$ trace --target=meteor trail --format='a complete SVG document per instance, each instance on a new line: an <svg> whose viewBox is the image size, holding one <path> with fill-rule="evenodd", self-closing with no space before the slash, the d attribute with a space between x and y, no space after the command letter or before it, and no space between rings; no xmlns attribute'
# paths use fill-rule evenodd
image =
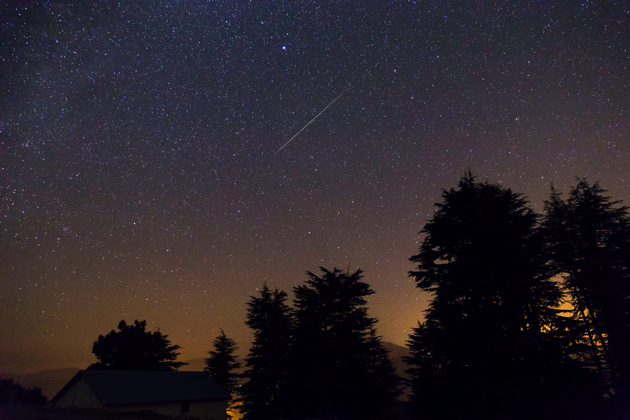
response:
<svg viewBox="0 0 630 420"><path fill-rule="evenodd" d="M343 93L338 96L330 103L318 114L310 121L299 131L292 137L279 149L274 153L274 156L279 152L286 146L296 137L307 127L314 121L327 109L341 96L343 95Z"/></svg>

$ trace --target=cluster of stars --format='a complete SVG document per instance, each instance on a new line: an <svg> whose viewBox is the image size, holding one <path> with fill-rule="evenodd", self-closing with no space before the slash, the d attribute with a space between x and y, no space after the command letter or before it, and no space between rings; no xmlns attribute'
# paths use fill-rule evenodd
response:
<svg viewBox="0 0 630 420"><path fill-rule="evenodd" d="M246 350L251 337L244 324L246 301L264 281L289 291L304 280L304 271L319 267L362 268L376 292L369 305L385 340L401 344L424 310L424 300L407 275L423 223L430 217L442 188L451 188L469 167L479 178L501 183L529 196L533 207L540 212L552 182L562 191L579 175L601 183L614 197L630 202L629 158L630 48L629 10L622 4L582 3L546 6L528 1L476 3L279 1L272 4L237 0L232 2L163 2L76 4L41 2L3 5L6 28L2 44L0 94L0 207L0 308L0 371L23 371L62 366L62 360L84 365L91 362L90 343L123 320L146 319L183 347L183 357L200 357L212 345L212 332L222 328ZM275 156L275 152L340 93L340 99Z"/></svg>

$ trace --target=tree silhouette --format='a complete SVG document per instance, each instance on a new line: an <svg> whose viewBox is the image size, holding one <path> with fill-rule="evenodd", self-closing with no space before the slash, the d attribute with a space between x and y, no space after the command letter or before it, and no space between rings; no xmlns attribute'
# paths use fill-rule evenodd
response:
<svg viewBox="0 0 630 420"><path fill-rule="evenodd" d="M238 385L238 381L239 375L234 371L240 368L240 364L237 360L235 353L238 349L234 340L227 337L222 329L221 334L216 337L213 343L214 350L209 351L210 357L205 359L206 366L204 372L208 374L212 378L227 391L231 394L235 392Z"/></svg>
<svg viewBox="0 0 630 420"><path fill-rule="evenodd" d="M247 304L247 317L246 324L253 330L254 338L250 351L246 359L247 369L243 376L245 380L239 391L243 399L242 409L246 412L248 418L261 419L275 418L280 412L279 390L287 382L289 347L291 341L293 324L292 309L286 304L287 293L277 289L271 290L264 283L259 297L253 296Z"/></svg>
<svg viewBox="0 0 630 420"><path fill-rule="evenodd" d="M353 273L343 273L337 269L331 271L321 268L321 277L308 271L306 285L294 287L296 326L294 331L289 382L285 389L286 401L294 417L309 417L376 418L385 414L392 406L400 392L399 379L375 329L376 319L367 316L366 297L374 293L370 286L362 280L361 269Z"/></svg>
<svg viewBox="0 0 630 420"><path fill-rule="evenodd" d="M545 202L545 217L542 226L546 236L551 266L564 278L563 284L571 299L574 309L575 318L583 322L587 327L585 335L591 346L591 354L601 374L614 388L614 395L621 406L630 407L630 220L627 207L605 195L606 191L596 183L592 186L584 179L578 179L577 184L572 187L567 200L563 200L560 193L553 187L549 200Z"/></svg>
<svg viewBox="0 0 630 420"><path fill-rule="evenodd" d="M410 367L406 371L409 376L408 384L413 393L410 401L412 413L421 413L426 418L430 419L443 417L448 418L443 402L444 387L442 383L450 383L449 379L444 377L441 367L448 366L448 359L436 351L435 344L437 340L429 335L438 328L429 328L426 324L418 323L418 327L414 328L406 344L411 354L403 359ZM460 396L466 398L465 393Z"/></svg>
<svg viewBox="0 0 630 420"><path fill-rule="evenodd" d="M562 294L542 256L543 236L536 233L537 215L530 209L522 196L496 184L478 183L469 172L459 183L457 189L444 190L436 211L421 231L425 236L418 253L409 260L417 264L417 270L410 272L418 287L432 296L425 314L425 322L415 329L408 343L411 350L410 373L413 392L412 400L418 406L428 407L427 412L442 418L497 418L509 414L512 418L541 417L550 416L550 411L543 412L540 405L531 404L532 399L542 403L552 393L562 392L557 384L568 372L582 379L583 370L568 357L571 349L566 319L559 316ZM598 391L588 385L589 398Z"/></svg>
<svg viewBox="0 0 630 420"><path fill-rule="evenodd" d="M154 370L158 371L171 370L176 370L187 363L176 361L180 346L171 344L166 335L159 332L152 332L146 331L146 321L135 320L133 325L129 325L122 319L118 325L119 332L113 330L105 336L100 335L94 344L92 351L99 361L87 367L93 370Z"/></svg>
<svg viewBox="0 0 630 420"><path fill-rule="evenodd" d="M44 405L48 402L47 398L43 395L41 387L23 387L19 382L15 382L12 378L0 378L0 404L15 404Z"/></svg>

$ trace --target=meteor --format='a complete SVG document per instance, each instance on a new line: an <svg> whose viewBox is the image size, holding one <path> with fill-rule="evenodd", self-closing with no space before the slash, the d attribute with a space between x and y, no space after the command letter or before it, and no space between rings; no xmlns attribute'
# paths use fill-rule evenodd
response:
<svg viewBox="0 0 630 420"><path fill-rule="evenodd" d="M318 114L310 121L299 131L292 137L279 149L274 153L274 156L278 153L286 146L305 129L314 121L340 97L344 94L343 93L338 96L330 103Z"/></svg>

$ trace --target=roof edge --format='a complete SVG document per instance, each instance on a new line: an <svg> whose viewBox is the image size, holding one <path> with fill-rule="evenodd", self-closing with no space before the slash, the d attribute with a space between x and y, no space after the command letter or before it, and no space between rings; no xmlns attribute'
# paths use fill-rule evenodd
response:
<svg viewBox="0 0 630 420"><path fill-rule="evenodd" d="M62 388L48 403L50 405L54 405L71 386L75 383L81 378L81 374L84 370L81 370L75 374Z"/></svg>

